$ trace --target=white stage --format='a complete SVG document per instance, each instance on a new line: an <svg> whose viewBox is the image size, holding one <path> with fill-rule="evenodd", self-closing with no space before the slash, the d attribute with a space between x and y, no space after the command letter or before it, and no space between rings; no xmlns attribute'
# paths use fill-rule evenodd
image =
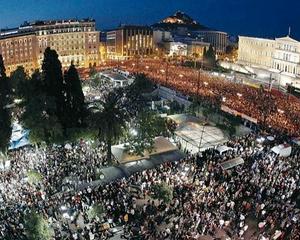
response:
<svg viewBox="0 0 300 240"><path fill-rule="evenodd" d="M199 148L201 152L202 151L208 148L214 147L223 143L227 141L229 141L228 140L224 133L218 128L213 126L205 125L204 126L194 122L186 122L181 125L175 132L181 144L182 148L183 149L187 149L193 153L199 152Z"/></svg>

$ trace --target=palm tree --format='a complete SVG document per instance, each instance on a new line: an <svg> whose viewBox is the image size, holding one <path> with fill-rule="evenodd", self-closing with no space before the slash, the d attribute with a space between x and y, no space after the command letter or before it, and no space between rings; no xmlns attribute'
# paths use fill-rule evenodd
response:
<svg viewBox="0 0 300 240"><path fill-rule="evenodd" d="M107 160L110 164L112 161L112 152L111 150L112 144L116 142L122 135L123 131L126 126L126 120L128 119L128 115L124 103L125 102L123 89L116 89L104 95L103 101L100 101L100 105L97 110L92 113L91 118L91 126L95 129L97 129L97 136L99 140L106 143L107 156Z"/></svg>

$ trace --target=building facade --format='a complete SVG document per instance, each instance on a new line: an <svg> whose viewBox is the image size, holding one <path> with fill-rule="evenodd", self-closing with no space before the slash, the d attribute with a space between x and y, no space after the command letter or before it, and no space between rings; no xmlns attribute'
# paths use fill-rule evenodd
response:
<svg viewBox="0 0 300 240"><path fill-rule="evenodd" d="M153 35L153 31L151 28L143 26L123 26L119 28L108 32L107 33L107 57L111 59L127 59L138 56L148 56L154 53Z"/></svg>
<svg viewBox="0 0 300 240"><path fill-rule="evenodd" d="M238 62L244 65L249 66L256 66L260 67L262 66L265 68L271 68L272 64L275 46L275 41L271 39L256 38L246 37L239 37L238 58Z"/></svg>
<svg viewBox="0 0 300 240"><path fill-rule="evenodd" d="M225 53L226 52L226 48L228 44L228 35L226 32L210 30L203 30L201 31L197 31L196 34L197 34L197 38L204 42L208 43L212 45L217 55L221 55Z"/></svg>
<svg viewBox="0 0 300 240"><path fill-rule="evenodd" d="M15 71L18 66L22 65L26 71L30 72L34 71L34 69L38 68L36 52L37 51L36 36L37 35L29 33L25 34L17 34L16 30L12 31L7 31L5 35L3 34L0 38L0 54L2 55L6 69L7 76L8 74L9 76L11 72ZM9 34L14 34L13 37Z"/></svg>
<svg viewBox="0 0 300 240"><path fill-rule="evenodd" d="M200 59L204 59L203 58L204 51L209 49L210 44L205 42L194 40L187 42L187 52L188 56Z"/></svg>
<svg viewBox="0 0 300 240"><path fill-rule="evenodd" d="M57 51L63 68L69 67L72 62L78 67L87 67L96 66L100 63L99 42L99 33L95 28L95 21L91 19L85 19L83 20L72 20L50 21L44 21L26 22L18 28L11 30L1 30L0 35L0 53L5 58L4 61L8 74L15 70L17 66L22 65L28 73L32 72L35 68L40 68L43 60L43 55L46 48L49 47ZM9 56L6 54L9 50Z"/></svg>
<svg viewBox="0 0 300 240"><path fill-rule="evenodd" d="M272 39L255 38L239 36L238 63L250 67L264 69L268 71L270 75L273 74L278 81L279 84L285 86L289 84L296 86L300 86L300 42L297 41L288 36L280 38Z"/></svg>

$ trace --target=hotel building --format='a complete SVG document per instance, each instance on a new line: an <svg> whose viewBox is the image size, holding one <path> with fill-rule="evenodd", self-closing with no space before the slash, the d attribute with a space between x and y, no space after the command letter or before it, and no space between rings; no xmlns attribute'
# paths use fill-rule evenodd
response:
<svg viewBox="0 0 300 240"><path fill-rule="evenodd" d="M37 68L41 68L44 51L48 47L57 51L63 68L69 67L72 61L77 67L87 67L96 66L100 63L99 42L99 33L95 28L95 21L91 19L85 19L83 20L71 20L49 21L42 21L26 22L19 27L14 29L9 29L1 30L0 35L0 52L3 56L8 75L17 68L17 66L22 65L29 74L31 72Z"/></svg>

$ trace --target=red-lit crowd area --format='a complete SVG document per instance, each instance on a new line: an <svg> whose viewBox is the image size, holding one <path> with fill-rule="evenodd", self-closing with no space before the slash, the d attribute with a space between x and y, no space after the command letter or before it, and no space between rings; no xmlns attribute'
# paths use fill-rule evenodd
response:
<svg viewBox="0 0 300 240"><path fill-rule="evenodd" d="M169 87L182 93L191 96L197 95L201 98L209 100L213 103L220 105L221 104L258 120L258 122L268 127L268 126L293 136L300 136L300 100L292 96L273 89L271 92L265 89L261 89L237 83L218 77L213 76L206 72L186 67L157 60L145 60L136 60L108 62L99 67L99 70L104 68L117 66L131 72L141 72L146 74L157 83Z"/></svg>

